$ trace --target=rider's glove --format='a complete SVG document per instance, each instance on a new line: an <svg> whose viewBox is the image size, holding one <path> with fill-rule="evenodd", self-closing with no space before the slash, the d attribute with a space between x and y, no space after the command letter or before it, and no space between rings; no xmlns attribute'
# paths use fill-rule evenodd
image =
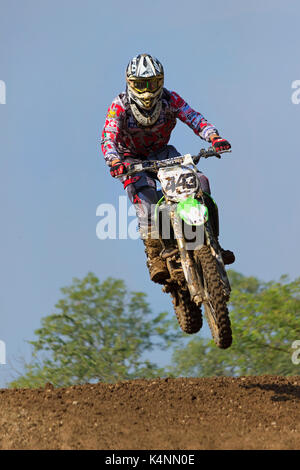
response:
<svg viewBox="0 0 300 470"><path fill-rule="evenodd" d="M110 171L111 175L111 176L116 177L121 175L126 174L126 167L130 164L126 162L116 161L111 167Z"/></svg>
<svg viewBox="0 0 300 470"><path fill-rule="evenodd" d="M212 146L213 146L216 152L222 151L224 150L228 150L231 148L231 144L225 139L219 136L216 136L211 139Z"/></svg>

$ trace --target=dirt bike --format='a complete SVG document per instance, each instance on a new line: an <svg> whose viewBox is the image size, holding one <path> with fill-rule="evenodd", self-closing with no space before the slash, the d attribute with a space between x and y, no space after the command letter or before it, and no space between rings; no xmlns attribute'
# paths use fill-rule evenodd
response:
<svg viewBox="0 0 300 470"><path fill-rule="evenodd" d="M155 213L155 220L162 246L161 258L165 260L171 277L165 282L164 292L173 292L185 307L175 309L180 327L187 333L195 333L202 327L201 305L204 305L204 313L214 341L219 348L226 349L232 344L232 334L227 303L229 299L231 288L224 265L218 240L218 226L217 205L210 195L201 190L196 165L201 158L216 157L222 157L212 147L207 150L202 149L197 156L185 155L163 160L146 161L128 166L126 175L132 175L145 171L155 174L161 185L162 196L156 204Z"/></svg>

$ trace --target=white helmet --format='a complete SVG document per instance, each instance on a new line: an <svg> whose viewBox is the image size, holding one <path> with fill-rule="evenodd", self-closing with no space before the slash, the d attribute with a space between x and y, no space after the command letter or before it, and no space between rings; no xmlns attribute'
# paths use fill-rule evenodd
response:
<svg viewBox="0 0 300 470"><path fill-rule="evenodd" d="M161 112L163 87L164 81L164 72L162 64L155 58L148 54L140 54L132 59L129 63L126 70L127 92L130 108L136 120L143 126L151 126L156 122Z"/></svg>

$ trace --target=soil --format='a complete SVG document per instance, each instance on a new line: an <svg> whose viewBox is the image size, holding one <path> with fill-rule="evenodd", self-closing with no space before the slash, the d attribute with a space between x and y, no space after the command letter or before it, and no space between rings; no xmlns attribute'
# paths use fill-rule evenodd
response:
<svg viewBox="0 0 300 470"><path fill-rule="evenodd" d="M246 449L300 449L300 376L292 377L266 376L237 378L224 377L210 378L185 378L125 381L115 384L89 384L56 389L48 383L43 389L0 389L0 449L50 449L155 450Z"/></svg>

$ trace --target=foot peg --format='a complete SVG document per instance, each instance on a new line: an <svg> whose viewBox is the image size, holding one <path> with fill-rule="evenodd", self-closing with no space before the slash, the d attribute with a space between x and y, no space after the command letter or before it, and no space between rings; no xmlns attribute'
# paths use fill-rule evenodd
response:
<svg viewBox="0 0 300 470"><path fill-rule="evenodd" d="M164 260L168 258L173 256L178 253L178 248L168 248L170 249L165 249L160 253L160 257Z"/></svg>

